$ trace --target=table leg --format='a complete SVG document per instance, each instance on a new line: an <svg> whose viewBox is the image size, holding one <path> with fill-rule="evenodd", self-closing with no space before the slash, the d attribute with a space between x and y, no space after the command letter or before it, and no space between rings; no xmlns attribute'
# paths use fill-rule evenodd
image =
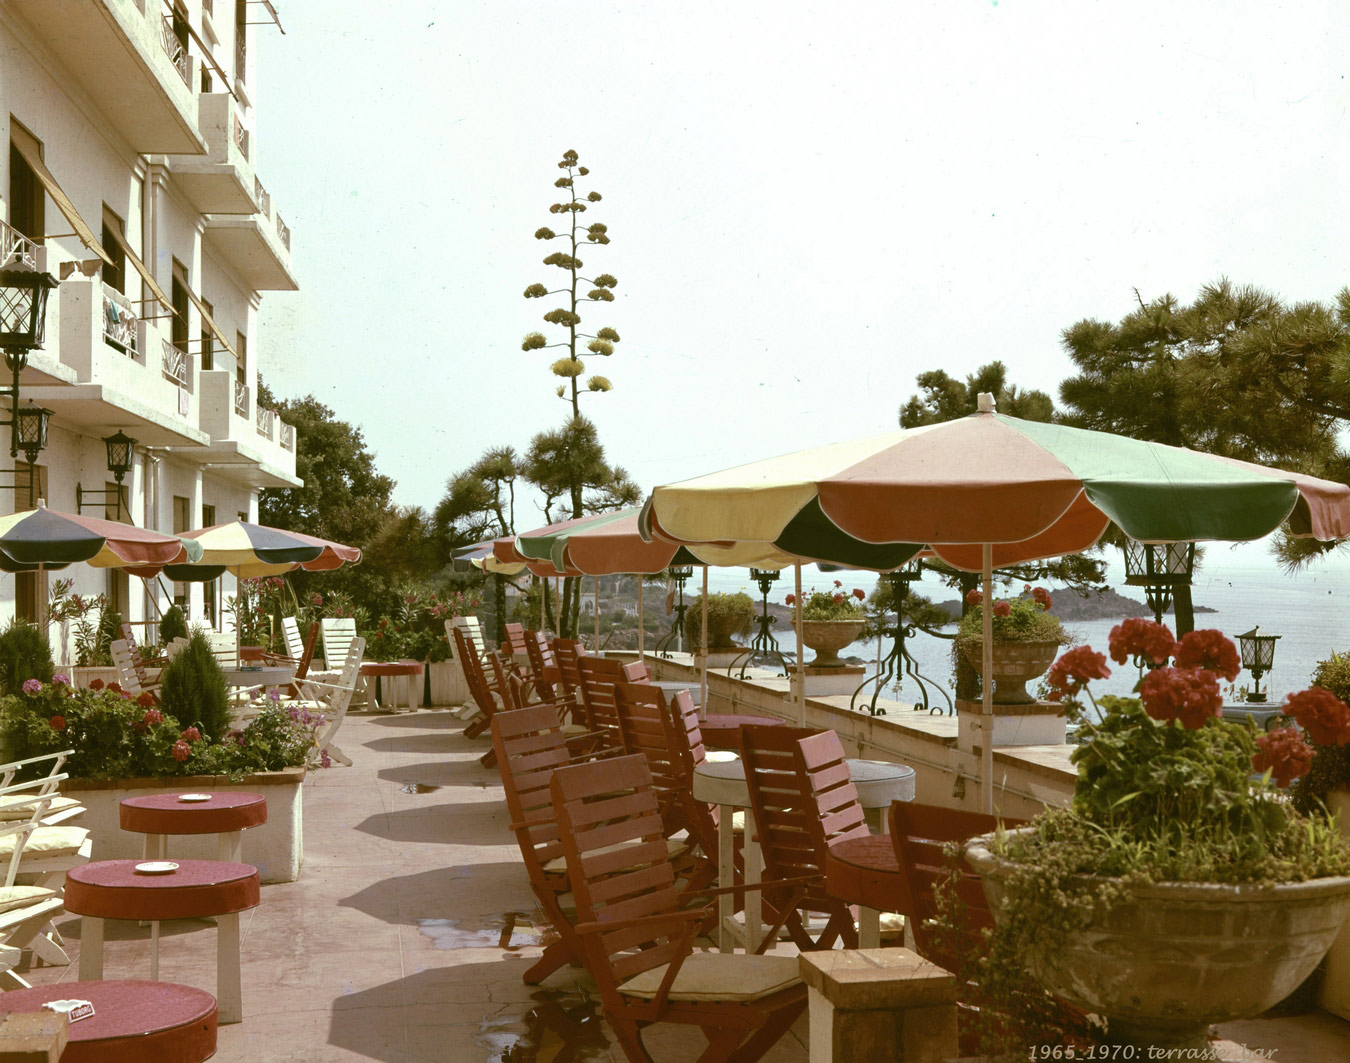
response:
<svg viewBox="0 0 1350 1063"><path fill-rule="evenodd" d="M241 962L239 913L231 913L217 917L217 981L216 992L219 1024L238 1023L242 1021Z"/></svg>
<svg viewBox="0 0 1350 1063"><path fill-rule="evenodd" d="M242 832L237 830L217 833L217 852L216 859L221 861L238 863L242 862Z"/></svg>
<svg viewBox="0 0 1350 1063"><path fill-rule="evenodd" d="M734 810L730 805L720 805L719 810L718 839L718 885L722 890L734 885L734 839L732 818ZM717 897L718 917L718 950L723 953L733 952L733 944L729 925L734 909L734 894L722 893Z"/></svg>
<svg viewBox="0 0 1350 1063"><path fill-rule="evenodd" d="M151 944L150 977L152 981L158 981L160 923L158 919L150 922L151 932L150 942Z"/></svg>
<svg viewBox="0 0 1350 1063"><path fill-rule="evenodd" d="M746 887L761 881L762 858L753 811L747 807L745 811L745 829L743 851ZM747 888L745 895L744 915L746 932L745 945L747 953L753 954L758 948L763 936L762 893L759 889Z"/></svg>
<svg viewBox="0 0 1350 1063"><path fill-rule="evenodd" d="M101 980L103 976L103 959L104 921L102 917L82 916L79 964L79 976L81 981L94 980Z"/></svg>
<svg viewBox="0 0 1350 1063"><path fill-rule="evenodd" d="M859 906L858 928L859 932L859 947L865 949L880 948L880 911L864 906Z"/></svg>
<svg viewBox="0 0 1350 1063"><path fill-rule="evenodd" d="M160 834L145 834L143 848L143 859L148 860L162 860L167 858L167 836Z"/></svg>

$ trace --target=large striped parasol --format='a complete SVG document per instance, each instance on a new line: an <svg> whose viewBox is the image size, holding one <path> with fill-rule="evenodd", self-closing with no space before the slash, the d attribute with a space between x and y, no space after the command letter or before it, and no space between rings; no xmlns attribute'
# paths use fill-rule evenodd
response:
<svg viewBox="0 0 1350 1063"><path fill-rule="evenodd" d="M278 575L300 568L309 571L327 571L361 560L361 549L304 534L236 520L228 523L182 533L185 551L161 569L141 571L137 574L153 575L160 571L168 578L179 581L209 581L227 571L242 579ZM200 551L194 561L188 554L188 543Z"/></svg>
<svg viewBox="0 0 1350 1063"><path fill-rule="evenodd" d="M200 547L173 535L143 529L127 524L51 510L40 504L38 508L0 517L0 569L11 572L62 568L71 563L82 562L98 567L130 568L134 566L162 564L177 557L200 557Z"/></svg>

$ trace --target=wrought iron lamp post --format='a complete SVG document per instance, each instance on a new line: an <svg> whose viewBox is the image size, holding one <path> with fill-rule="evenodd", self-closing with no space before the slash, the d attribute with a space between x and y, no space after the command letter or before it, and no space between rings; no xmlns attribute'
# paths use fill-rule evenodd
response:
<svg viewBox="0 0 1350 1063"><path fill-rule="evenodd" d="M0 269L0 347L11 375L11 385L0 388L0 395L8 396L12 402L10 420L1 422L11 428L10 456L15 459L22 448L29 463L29 505L34 505L34 468L38 452L46 446L50 410L30 404L25 408L19 408L19 385L21 371L26 367L30 351L41 348L44 344L46 309L50 291L58 285L56 279L48 273L29 269Z"/></svg>
<svg viewBox="0 0 1350 1063"><path fill-rule="evenodd" d="M108 471L112 473L117 486L113 490L104 489L96 490L84 489L81 484L76 486L77 512L81 511L84 504L102 504L106 507L109 494L114 494L118 511L115 519L120 520L123 508L123 480L134 464L134 449L137 441L119 430L114 435L104 438Z"/></svg>
<svg viewBox="0 0 1350 1063"><path fill-rule="evenodd" d="M747 669L756 658L774 658L782 668L785 676L789 673L789 666L770 630L776 619L769 612L767 599L770 588L780 577L780 570L769 570L750 568L750 576L759 586L762 596L761 612L757 618L758 630L747 649L733 660L726 670L729 677L739 662L741 666L737 679L745 679Z"/></svg>
<svg viewBox="0 0 1350 1063"><path fill-rule="evenodd" d="M674 640L677 652L683 652L683 639L684 619L688 608L684 599L684 584L693 576L693 566L672 566L667 569L669 577L677 584L677 599L674 609L674 622L671 629L655 646L654 652L665 657L670 657L670 643Z"/></svg>
<svg viewBox="0 0 1350 1063"><path fill-rule="evenodd" d="M1153 610L1156 622L1161 623L1163 615L1171 605L1176 587L1190 584L1194 570L1195 542L1160 543L1144 543L1126 537L1124 549L1127 585L1144 587L1148 607Z"/></svg>
<svg viewBox="0 0 1350 1063"><path fill-rule="evenodd" d="M1255 686L1246 696L1248 703L1264 703L1269 697L1260 691L1260 681L1262 676L1272 669L1276 640L1282 637L1278 635L1260 635L1258 626L1249 631L1238 636L1243 667L1251 671Z"/></svg>
<svg viewBox="0 0 1350 1063"><path fill-rule="evenodd" d="M909 593L910 584L922 578L922 565L917 559L897 569L880 575L890 583L893 608L896 614L895 628L883 627L878 637L893 637L894 643L887 657L882 661L877 674L864 680L855 691L851 700L850 708L856 707L859 698L870 684L875 686L867 707L870 716L885 715L885 710L876 705L881 692L893 682L899 681L902 673L910 676L918 687L920 700L913 702L913 711L927 711L931 714L942 713L941 706L930 706L928 685L932 684L947 702L948 715L953 709L952 703L945 690L930 678L922 676L913 657L906 648L904 641L918 632L917 625L904 623L904 603Z"/></svg>

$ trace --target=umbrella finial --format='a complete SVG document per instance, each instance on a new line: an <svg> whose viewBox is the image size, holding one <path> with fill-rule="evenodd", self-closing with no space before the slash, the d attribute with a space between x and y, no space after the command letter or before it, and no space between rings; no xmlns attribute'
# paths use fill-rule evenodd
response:
<svg viewBox="0 0 1350 1063"><path fill-rule="evenodd" d="M994 395L990 393L979 393L977 399L977 409L979 413L994 413L996 408L996 403Z"/></svg>

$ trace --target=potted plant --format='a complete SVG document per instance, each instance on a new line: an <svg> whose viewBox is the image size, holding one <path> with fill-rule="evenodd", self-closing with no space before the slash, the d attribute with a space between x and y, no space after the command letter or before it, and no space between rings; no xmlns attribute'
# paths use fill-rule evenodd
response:
<svg viewBox="0 0 1350 1063"><path fill-rule="evenodd" d="M707 613L708 653L713 654L740 649L731 636L749 634L752 628L755 611L753 600L744 592L730 593L709 593L707 601ZM690 606L685 617L685 635L688 645L696 649L701 647L702 617L703 600L701 595Z"/></svg>
<svg viewBox="0 0 1350 1063"><path fill-rule="evenodd" d="M1025 688L1026 682L1043 674L1051 665L1060 646L1072 641L1060 621L1051 611L1052 597L1043 587L1032 587L1028 584L1019 596L994 601L992 606L994 702L998 704L1030 704L1036 700ZM955 644L977 672L983 671L983 594L973 589L965 598L971 607L962 618Z"/></svg>
<svg viewBox="0 0 1350 1063"><path fill-rule="evenodd" d="M398 602L392 613L364 631L367 642L367 658L380 661L415 660L424 663L422 704L426 706L460 704L467 696L467 686L459 692L454 681L459 674L451 660L453 656L445 622L458 616L471 614L479 605L477 594L452 591L437 593L409 584L400 588Z"/></svg>
<svg viewBox="0 0 1350 1063"><path fill-rule="evenodd" d="M1324 815L1298 813L1278 789L1306 768L1311 752L1293 727L1257 737L1254 729L1221 721L1220 676L1232 682L1241 666L1232 643L1216 631L1195 631L1176 644L1166 626L1136 619L1112 630L1109 653L1120 664L1136 656L1152 667L1138 685L1136 698L1103 697L1096 713L1087 712L1077 697L1090 680L1110 676L1104 656L1085 646L1068 651L1054 665L1047 681L1079 723L1082 743L1073 754L1079 778L1071 807L1046 811L1023 830L976 839L966 847L966 860L980 872L997 923L996 944L1003 963L1024 967L1055 995L1105 1020L1105 1040L1142 1049L1204 1050L1208 1024L1257 1014L1284 998L1315 966L1350 909L1350 849ZM1315 687L1289 699L1288 710L1295 718L1350 740L1350 707Z"/></svg>
<svg viewBox="0 0 1350 1063"><path fill-rule="evenodd" d="M812 592L802 604L802 642L815 652L815 657L806 666L816 668L842 668L846 664L837 656L838 651L852 643L863 629L867 619L862 604L866 599L866 593L860 587L846 592L841 581L835 580L832 590ZM796 604L796 595L788 594L783 601L790 606Z"/></svg>
<svg viewBox="0 0 1350 1063"><path fill-rule="evenodd" d="M1315 718L1305 730L1313 752L1307 770L1293 784L1290 791L1294 807L1306 815L1324 810L1336 816L1342 836L1350 840L1350 739L1342 732L1324 726ZM1318 1007L1350 1020L1350 920L1348 920L1327 955L1318 997ZM1350 697L1350 653L1333 653L1332 657L1319 663L1312 678L1314 685L1330 692L1344 702Z"/></svg>

